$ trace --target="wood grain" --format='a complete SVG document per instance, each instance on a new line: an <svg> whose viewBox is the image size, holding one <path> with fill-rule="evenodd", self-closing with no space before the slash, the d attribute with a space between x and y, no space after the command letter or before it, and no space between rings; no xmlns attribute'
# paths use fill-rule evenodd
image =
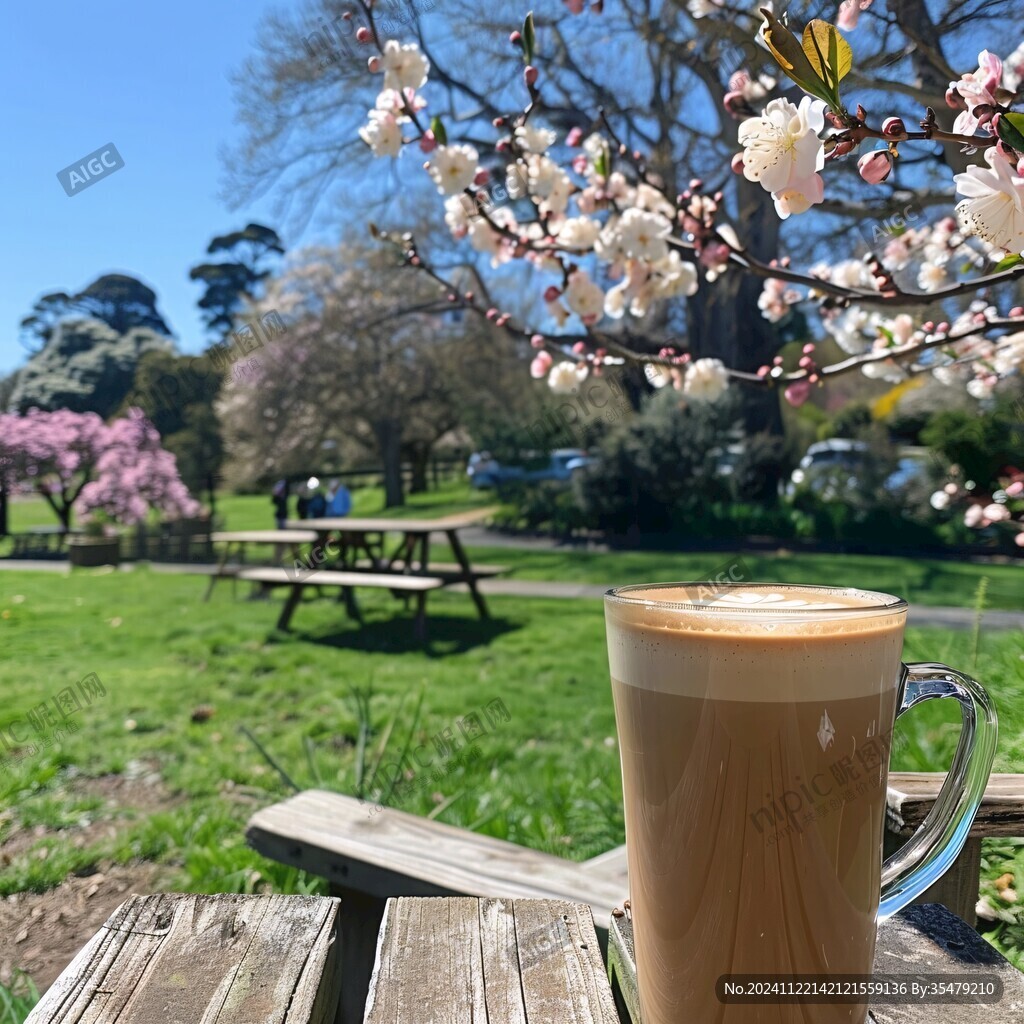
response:
<svg viewBox="0 0 1024 1024"><path fill-rule="evenodd" d="M992 774L990 778L983 798L969 835L976 838L999 836L1024 837L1024 774ZM890 773L887 806L887 828L901 835L910 835L920 826L935 800L946 777L946 773Z"/></svg>
<svg viewBox="0 0 1024 1024"><path fill-rule="evenodd" d="M998 1003L985 1005L956 1005L918 1004L874 1006L870 1007L868 1021L877 1024L1017 1024L1024 1020L1024 977L973 929L941 905L911 906L880 925L874 963L875 974L996 975L1003 983L1003 995ZM637 995L632 923L628 916L612 918L609 936L609 971L628 1009L632 1024L642 1024Z"/></svg>
<svg viewBox="0 0 1024 1024"><path fill-rule="evenodd" d="M336 928L338 901L319 897L162 894L132 897L120 906L72 962L31 1013L25 1024L312 1024L333 1024L338 995Z"/></svg>
<svg viewBox="0 0 1024 1024"><path fill-rule="evenodd" d="M365 1019L366 1024L402 1024L423 1021L432 1024L466 1024L471 1021L510 1024L619 1024L597 943L589 908L561 901L457 898L402 898L389 900L381 929ZM535 944L538 935L562 936L564 940Z"/></svg>

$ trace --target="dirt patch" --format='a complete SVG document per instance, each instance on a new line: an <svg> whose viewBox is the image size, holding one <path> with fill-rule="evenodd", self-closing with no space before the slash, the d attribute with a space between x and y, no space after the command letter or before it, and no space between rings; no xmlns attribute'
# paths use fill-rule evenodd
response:
<svg viewBox="0 0 1024 1024"><path fill-rule="evenodd" d="M59 886L41 894L22 892L0 899L0 983L8 984L16 968L28 974L41 992L48 988L91 936L130 894L155 892L165 887L174 869L144 861L125 865L98 861L95 870L68 876ZM123 774L91 777L71 775L57 781L51 791L54 795L101 800L102 804L86 813L84 823L61 829L40 825L26 827L18 823L17 809L7 812L7 819L15 823L0 848L0 870L30 853L35 845L48 837L74 848L102 848L135 820L181 802L164 785L154 764L133 761Z"/></svg>
<svg viewBox="0 0 1024 1024"><path fill-rule="evenodd" d="M20 969L29 975L41 992L45 991L118 906L133 893L148 893L160 890L168 873L167 867L146 862L130 865L103 865L100 872L84 877L69 876L59 887L42 894L18 893L0 900L0 983L9 984L14 969Z"/></svg>

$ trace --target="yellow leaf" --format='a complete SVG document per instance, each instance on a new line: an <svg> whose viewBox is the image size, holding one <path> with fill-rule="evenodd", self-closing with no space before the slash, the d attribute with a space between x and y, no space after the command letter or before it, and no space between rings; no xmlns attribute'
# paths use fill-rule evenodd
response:
<svg viewBox="0 0 1024 1024"><path fill-rule="evenodd" d="M765 19L762 35L766 44L784 72L806 92L832 104L835 99L832 89L813 68L798 38L784 25L775 16L769 9L763 8L760 12Z"/></svg>
<svg viewBox="0 0 1024 1024"><path fill-rule="evenodd" d="M833 25L821 20L813 20L804 28L802 49L812 69L817 76L836 87L852 68L852 51L849 45Z"/></svg>

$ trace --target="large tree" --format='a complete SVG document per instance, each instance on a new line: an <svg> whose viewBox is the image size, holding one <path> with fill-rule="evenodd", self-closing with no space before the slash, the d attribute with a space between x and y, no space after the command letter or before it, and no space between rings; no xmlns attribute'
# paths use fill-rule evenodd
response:
<svg viewBox="0 0 1024 1024"><path fill-rule="evenodd" d="M1004 67L990 61L973 74L959 75L996 30L1008 53L1024 32L1013 0L894 0L887 8L848 1L839 11L843 31L855 33L855 61L843 40L819 22L824 56L776 21L769 25L775 53L754 41L763 20L757 5L708 0L617 0L602 5L544 2L520 32L505 4L456 0L411 20L396 43L377 33L371 4L360 3L354 21L368 61L311 62L302 44L316 18L336 26L342 5L322 0L292 18L268 20L261 53L242 74L241 111L252 132L235 165L236 183L256 189L282 183L282 197L307 213L336 186L360 213L374 197L407 208L422 196L424 152L434 186L446 195L450 227L496 263L512 263L523 271L493 307L514 340L539 336L543 356L534 365L558 388L572 388L582 373L614 359L648 362L655 383L673 382L692 396L717 394L727 382L741 382L749 428L778 428L778 391L804 402L812 387L854 369L894 378L948 364L952 377L990 387L984 361L1017 349L1002 339L1024 320L997 310L977 329L968 296L979 295L1012 311L1019 270L1010 267L994 282L979 273L1001 239L997 230L972 241L934 213L952 200L952 171L980 171L978 155L997 141L984 124L1003 112L1002 147L1014 145L1008 106L1020 81L1021 50ZM755 151L792 121L791 142L806 140L796 161L780 133L781 169L800 163L807 195L758 165ZM394 239L410 264L431 270L440 288L451 284L438 269L450 244L433 236L412 242L398 234ZM777 366L786 341L820 345L827 332L846 350L810 349ZM835 17L834 5L789 8L789 22L797 32L814 16ZM359 101L373 108L359 133L369 149L361 155L353 145ZM828 192L818 195L821 163L827 155ZM382 160L358 183L370 151ZM951 130L947 115L948 103L964 109ZM802 91L816 98L796 121ZM782 122L758 116L772 102ZM829 38L836 39L837 68L830 68ZM957 281L966 261L975 281ZM813 264L826 256L832 267L822 273ZM909 130L897 113L923 124Z"/></svg>
<svg viewBox="0 0 1024 1024"><path fill-rule="evenodd" d="M60 291L47 294L38 299L30 313L21 322L23 340L34 350L49 341L58 325L69 318L98 320L106 324L117 334L124 334L135 327L142 327L169 338L172 332L156 308L157 300L156 293L131 275L109 274L98 278L79 292L70 294Z"/></svg>
<svg viewBox="0 0 1024 1024"><path fill-rule="evenodd" d="M198 264L190 270L190 279L204 283L204 293L198 302L208 329L218 340L232 330L237 313L245 304L256 299L262 283L272 272L267 259L274 255L283 255L285 250L276 232L267 226L251 223L241 230L214 237L207 248L208 255L222 255L228 257L219 262Z"/></svg>
<svg viewBox="0 0 1024 1024"><path fill-rule="evenodd" d="M454 313L426 281L406 276L389 252L363 244L311 249L295 254L287 273L270 281L263 305L288 310L287 331L256 353L260 368L223 391L219 407L225 426L228 452L235 461L250 466L257 479L307 472L321 468L325 450L350 450L354 440L373 452L383 469L387 506L403 503L402 456L415 455L421 469L437 439L460 423L471 403L493 400L493 383L500 380L511 355L495 343L492 329Z"/></svg>
<svg viewBox="0 0 1024 1024"><path fill-rule="evenodd" d="M34 407L49 411L67 409L76 412L94 412L107 419L121 407L131 388L138 363L147 352L172 352L173 344L166 336L146 327L131 327L120 333L100 320L65 320L56 324L47 342L19 371L18 379L6 406L12 411L23 412Z"/></svg>

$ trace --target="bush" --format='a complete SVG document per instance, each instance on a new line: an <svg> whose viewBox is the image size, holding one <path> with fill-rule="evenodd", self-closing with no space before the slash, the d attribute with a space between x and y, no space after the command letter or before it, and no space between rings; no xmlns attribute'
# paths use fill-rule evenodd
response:
<svg viewBox="0 0 1024 1024"><path fill-rule="evenodd" d="M597 462L583 470L577 485L586 522L615 535L660 534L675 531L689 533L705 516L709 503L729 499L725 478L717 477L712 449L722 444L733 417L731 406L724 404L683 403L676 392L667 388L650 398L637 417L610 430L597 450Z"/></svg>
<svg viewBox="0 0 1024 1024"><path fill-rule="evenodd" d="M782 482L787 479L793 467L787 452L787 445L784 438L763 431L749 436L743 445L743 449L734 467L731 479L733 496L741 501L758 501L773 504L778 502Z"/></svg>

